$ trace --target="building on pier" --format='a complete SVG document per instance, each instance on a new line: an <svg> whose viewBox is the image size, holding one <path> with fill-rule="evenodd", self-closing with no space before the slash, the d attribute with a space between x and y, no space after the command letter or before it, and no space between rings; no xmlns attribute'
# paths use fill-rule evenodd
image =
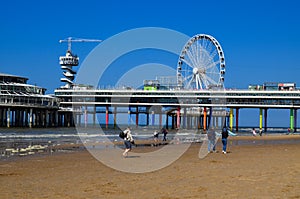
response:
<svg viewBox="0 0 300 199"><path fill-rule="evenodd" d="M276 90L285 91L289 91L296 90L296 83L286 82L282 83L274 82L266 82L261 85L254 85L252 84L248 86L248 89L251 90L261 90L278 91Z"/></svg>
<svg viewBox="0 0 300 199"><path fill-rule="evenodd" d="M26 84L28 79L29 78L12 75L0 73L0 127L47 127L62 126L64 122L65 113L59 111L59 99L53 95L46 95L45 93L46 89L35 85Z"/></svg>

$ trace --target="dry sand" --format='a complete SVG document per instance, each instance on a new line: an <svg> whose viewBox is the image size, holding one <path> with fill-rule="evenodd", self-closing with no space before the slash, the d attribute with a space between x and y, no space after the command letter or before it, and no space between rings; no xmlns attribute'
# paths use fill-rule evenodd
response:
<svg viewBox="0 0 300 199"><path fill-rule="evenodd" d="M66 154L58 154L35 157L18 158L12 161L8 160L0 161L0 198L31 198L69 198L73 199L80 198L155 198L159 199L192 198L300 198L300 136L295 134L290 136L237 137L229 139L228 154L216 153L211 153L203 159L199 159L198 155L200 144L193 144L184 155L168 167L154 172L139 174L125 173L109 168L98 161L86 151L74 152ZM292 140L297 142L286 144L270 144L269 140ZM153 150L154 147L138 147L133 149L134 152L142 152ZM247 140L249 144L236 144L241 140ZM217 150L221 151L221 146L218 142Z"/></svg>

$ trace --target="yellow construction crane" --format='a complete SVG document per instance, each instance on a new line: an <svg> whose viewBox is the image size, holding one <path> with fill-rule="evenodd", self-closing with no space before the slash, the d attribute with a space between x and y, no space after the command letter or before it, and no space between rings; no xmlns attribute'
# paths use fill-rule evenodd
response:
<svg viewBox="0 0 300 199"><path fill-rule="evenodd" d="M67 42L68 42L68 51L71 52L71 46L72 42L102 42L102 40L92 39L88 39L76 38L68 37L68 38L63 40L59 40L60 43Z"/></svg>

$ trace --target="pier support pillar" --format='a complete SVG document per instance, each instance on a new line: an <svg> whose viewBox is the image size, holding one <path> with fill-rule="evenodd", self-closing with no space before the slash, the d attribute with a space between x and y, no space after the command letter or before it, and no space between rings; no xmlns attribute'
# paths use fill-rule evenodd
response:
<svg viewBox="0 0 300 199"><path fill-rule="evenodd" d="M84 119L85 129L87 126L88 117L87 112L87 106L85 106L84 115Z"/></svg>
<svg viewBox="0 0 300 199"><path fill-rule="evenodd" d="M201 129L202 127L202 123L201 125L202 121L202 114L201 116L202 112L201 108L199 108L199 112L198 123L198 129Z"/></svg>
<svg viewBox="0 0 300 199"><path fill-rule="evenodd" d="M187 115L187 111L186 108L183 108L184 113L183 114L183 118L181 119L183 119L182 123L183 125L183 129L184 129L188 128L186 126Z"/></svg>
<svg viewBox="0 0 300 199"><path fill-rule="evenodd" d="M294 132L297 132L297 109L294 109Z"/></svg>
<svg viewBox="0 0 300 199"><path fill-rule="evenodd" d="M109 116L109 109L108 104L106 107L105 118L106 130L108 128Z"/></svg>
<svg viewBox="0 0 300 199"><path fill-rule="evenodd" d="M13 109L11 109L10 114L11 112L10 116L11 114L10 121L10 126L13 127L15 126L15 110Z"/></svg>
<svg viewBox="0 0 300 199"><path fill-rule="evenodd" d="M117 106L115 106L114 109L114 128L116 128L117 124Z"/></svg>
<svg viewBox="0 0 300 199"><path fill-rule="evenodd" d="M161 130L162 126L162 110L160 110L159 115L159 127Z"/></svg>
<svg viewBox="0 0 300 199"><path fill-rule="evenodd" d="M200 120L201 116L201 111L199 117L197 117L197 128L200 129L201 127L200 122L201 124Z"/></svg>
<svg viewBox="0 0 300 199"><path fill-rule="evenodd" d="M239 108L236 108L236 132L238 132L239 122Z"/></svg>
<svg viewBox="0 0 300 199"><path fill-rule="evenodd" d="M10 108L8 108L7 111L7 118L6 116L7 120L7 126L9 129L10 125L10 111L11 113Z"/></svg>
<svg viewBox="0 0 300 199"><path fill-rule="evenodd" d="M263 117L263 111L261 107L259 110L259 129L261 130L262 129Z"/></svg>
<svg viewBox="0 0 300 199"><path fill-rule="evenodd" d="M153 110L151 113L152 118L151 116L152 120L152 125L154 128L155 122L155 112Z"/></svg>
<svg viewBox="0 0 300 199"><path fill-rule="evenodd" d="M48 127L50 122L49 119L50 119L49 116L49 112L47 109L45 112L45 127Z"/></svg>
<svg viewBox="0 0 300 199"><path fill-rule="evenodd" d="M180 107L178 107L177 110L177 126L176 124L178 130L180 127Z"/></svg>
<svg viewBox="0 0 300 199"><path fill-rule="evenodd" d="M82 127L81 126L81 114L78 114L78 121L77 119L78 123L78 126Z"/></svg>
<svg viewBox="0 0 300 199"><path fill-rule="evenodd" d="M24 120L25 123L24 124L27 128L29 126L29 122L27 121L29 121L29 117L27 116L29 116L28 109L26 109L25 112L25 122Z"/></svg>
<svg viewBox="0 0 300 199"><path fill-rule="evenodd" d="M172 121L172 125L171 123L172 127L170 128L175 129L175 118L173 114L171 115Z"/></svg>
<svg viewBox="0 0 300 199"><path fill-rule="evenodd" d="M129 106L128 113L128 126L132 125L131 124L131 110Z"/></svg>
<svg viewBox="0 0 300 199"><path fill-rule="evenodd" d="M290 129L292 133L294 130L294 109L290 109Z"/></svg>
<svg viewBox="0 0 300 199"><path fill-rule="evenodd" d="M150 116L149 118L149 113L147 111L146 116L146 126L149 126L149 122Z"/></svg>
<svg viewBox="0 0 300 199"><path fill-rule="evenodd" d="M162 108L160 108L159 113L159 127L161 130L162 126Z"/></svg>
<svg viewBox="0 0 300 199"><path fill-rule="evenodd" d="M166 129L169 129L169 124L168 126L169 120L169 116L167 112L166 117L166 125L165 123Z"/></svg>
<svg viewBox="0 0 300 199"><path fill-rule="evenodd" d="M97 125L96 124L96 107L94 104L93 111L93 126Z"/></svg>
<svg viewBox="0 0 300 199"><path fill-rule="evenodd" d="M209 116L208 120L207 129L209 129L212 122L211 120L212 120L213 109L214 108L210 107L209 112Z"/></svg>
<svg viewBox="0 0 300 199"><path fill-rule="evenodd" d="M13 117L11 123L12 121L12 125L11 126L17 127L19 122L19 114L18 116L19 112L18 110L14 110L13 113Z"/></svg>
<svg viewBox="0 0 300 199"><path fill-rule="evenodd" d="M267 116L268 110L266 107L264 110L264 132L267 132Z"/></svg>
<svg viewBox="0 0 300 199"><path fill-rule="evenodd" d="M55 126L58 126L59 120L59 116L58 111L55 111ZM32 111L31 110L31 112L32 112ZM32 116L32 113L31 114Z"/></svg>
<svg viewBox="0 0 300 199"><path fill-rule="evenodd" d="M206 107L204 107L203 118L203 130L206 131L207 125L207 111Z"/></svg>
<svg viewBox="0 0 300 199"><path fill-rule="evenodd" d="M2 113L1 126L4 127L5 126L7 113L6 114L6 110L5 107L2 111Z"/></svg>
<svg viewBox="0 0 300 199"><path fill-rule="evenodd" d="M3 126L3 116L2 118L3 114L3 109L0 109L0 126Z"/></svg>
<svg viewBox="0 0 300 199"><path fill-rule="evenodd" d="M136 127L138 127L139 123L139 115L138 106L136 106Z"/></svg>

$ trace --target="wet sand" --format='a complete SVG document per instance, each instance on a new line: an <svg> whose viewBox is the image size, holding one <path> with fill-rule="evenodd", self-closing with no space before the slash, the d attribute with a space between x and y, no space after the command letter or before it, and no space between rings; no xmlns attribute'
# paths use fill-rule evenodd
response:
<svg viewBox="0 0 300 199"><path fill-rule="evenodd" d="M228 154L216 153L211 153L202 160L198 156L200 144L194 144L176 161L167 167L154 172L138 174L126 173L109 168L98 161L86 151L78 151L69 153L20 158L0 162L0 188L1 198L73 198L154 198L158 199L201 198L300 198L300 135L280 136L246 137L229 137ZM155 150L154 147L134 147L133 152L144 152ZM221 151L221 144L217 143L217 150ZM271 142L274 140L285 140L285 142ZM251 144L240 144L244 141ZM288 142L292 140L296 142Z"/></svg>

